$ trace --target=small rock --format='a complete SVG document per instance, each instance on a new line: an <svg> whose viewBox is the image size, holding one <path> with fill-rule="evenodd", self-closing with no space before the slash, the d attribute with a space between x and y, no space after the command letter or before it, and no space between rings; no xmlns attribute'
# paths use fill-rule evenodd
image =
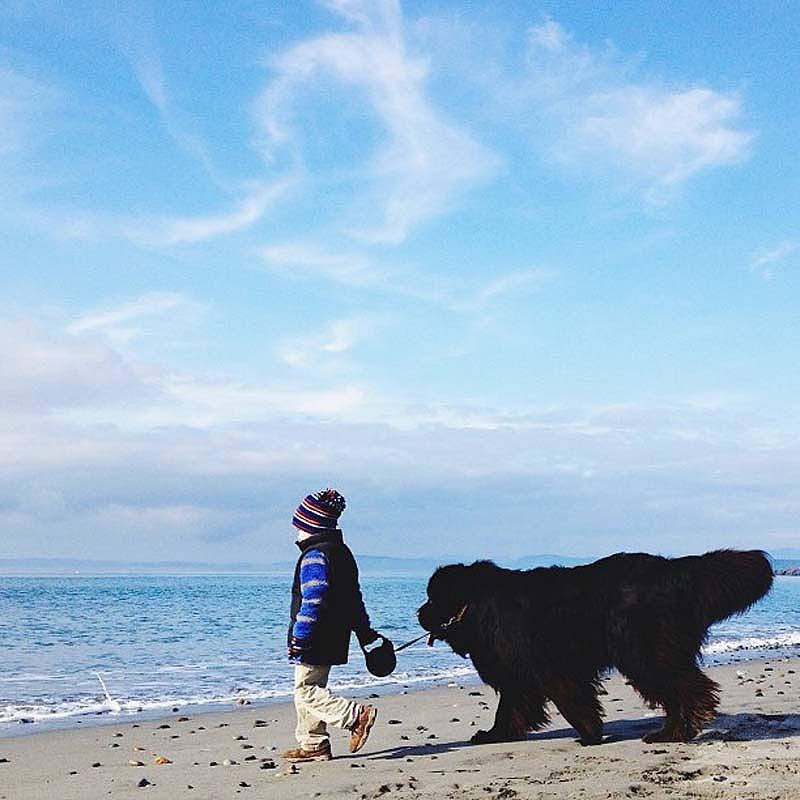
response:
<svg viewBox="0 0 800 800"><path fill-rule="evenodd" d="M225 766L230 766L235 765L238 763L234 760L230 759L224 759L222 763L224 767Z"/></svg>
<svg viewBox="0 0 800 800"><path fill-rule="evenodd" d="M190 721L190 718L186 716L182 716L177 719L178 722L185 722Z"/></svg>
<svg viewBox="0 0 800 800"><path fill-rule="evenodd" d="M247 737L246 737L242 735L236 735L232 737L234 741L242 741L246 740Z"/></svg>
<svg viewBox="0 0 800 800"><path fill-rule="evenodd" d="M249 700L245 698L238 698L236 702L236 704L242 706L251 704Z"/></svg>
<svg viewBox="0 0 800 800"><path fill-rule="evenodd" d="M289 770L288 771L289 774L299 774L299 770L295 764L292 764Z"/></svg>
<svg viewBox="0 0 800 800"><path fill-rule="evenodd" d="M249 755L244 758L244 762L249 762L258 760L258 757L254 755Z"/></svg>
<svg viewBox="0 0 800 800"><path fill-rule="evenodd" d="M240 781L238 785L243 788L249 788L251 785L244 781Z"/></svg>
<svg viewBox="0 0 800 800"><path fill-rule="evenodd" d="M114 738L121 738L125 735L121 732L115 732L113 735Z"/></svg>
<svg viewBox="0 0 800 800"><path fill-rule="evenodd" d="M214 767L218 766L218 762L214 761L209 762L209 764L210 767Z"/></svg>
<svg viewBox="0 0 800 800"><path fill-rule="evenodd" d="M144 763L140 761L136 760L130 760L128 763L129 766L134 767L143 767Z"/></svg>
<svg viewBox="0 0 800 800"><path fill-rule="evenodd" d="M150 781L145 778L143 778L137 783L137 787L142 788L146 787L147 786L152 785Z"/></svg>
<svg viewBox="0 0 800 800"><path fill-rule="evenodd" d="M482 696L482 692L478 691L471 691L468 696Z"/></svg>
<svg viewBox="0 0 800 800"><path fill-rule="evenodd" d="M114 742L109 745L109 748L117 748L120 746L119 743Z"/></svg>
<svg viewBox="0 0 800 800"><path fill-rule="evenodd" d="M452 723L456 723L460 722L460 719L456 717L452 717L450 721Z"/></svg>
<svg viewBox="0 0 800 800"><path fill-rule="evenodd" d="M173 762L166 757L162 755L157 755L154 760L154 763L157 765L171 764Z"/></svg>
<svg viewBox="0 0 800 800"><path fill-rule="evenodd" d="M274 761L270 759L264 759L260 765L260 769L264 770L269 769L275 769L276 765Z"/></svg>
<svg viewBox="0 0 800 800"><path fill-rule="evenodd" d="M103 765L99 762L96 762L91 765L93 769L94 768L98 768L102 766Z"/></svg>
<svg viewBox="0 0 800 800"><path fill-rule="evenodd" d="M270 724L266 721L261 719L256 719L254 722L253 727L256 728L265 727L269 725Z"/></svg>
<svg viewBox="0 0 800 800"><path fill-rule="evenodd" d="M391 719L386 723L389 725L395 725L402 724L402 721L397 719Z"/></svg>

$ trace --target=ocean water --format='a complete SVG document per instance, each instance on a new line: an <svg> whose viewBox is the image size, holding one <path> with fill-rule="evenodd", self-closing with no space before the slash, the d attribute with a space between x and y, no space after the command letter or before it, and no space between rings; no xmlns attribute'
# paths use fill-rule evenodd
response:
<svg viewBox="0 0 800 800"><path fill-rule="evenodd" d="M120 577L0 577L0 737L39 730L169 713L174 708L193 710L231 707L242 698L254 704L290 699L292 670L284 655L290 578L262 576L128 576ZM759 656L800 655L800 578L778 577L770 595L745 614L713 627L704 655L707 664ZM398 668L393 675L381 680L368 675L358 647L352 649L350 663L333 671L333 686L379 693L446 680L469 681L476 678L471 666L441 643L430 649L422 642L398 654ZM421 634L414 613L425 597L425 578L362 577L362 589L374 626L398 644Z"/></svg>

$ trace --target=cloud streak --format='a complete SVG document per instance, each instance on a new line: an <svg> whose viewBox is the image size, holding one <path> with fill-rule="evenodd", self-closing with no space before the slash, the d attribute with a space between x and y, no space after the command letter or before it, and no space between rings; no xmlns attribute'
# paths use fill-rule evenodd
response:
<svg viewBox="0 0 800 800"><path fill-rule="evenodd" d="M773 247L761 249L751 256L749 266L750 270L761 275L766 280L771 280L775 277L774 265L782 261L800 249L800 243L793 240L785 240Z"/></svg>
<svg viewBox="0 0 800 800"><path fill-rule="evenodd" d="M674 87L637 75L641 70L637 62L625 61L614 49L597 50L578 42L558 23L551 21L529 29L528 84L520 89L539 105L550 127L550 152L562 163L622 170L642 186L648 199L658 202L669 198L672 192L701 171L734 164L747 158L754 134L739 126L741 99L734 93L721 92L702 86Z"/></svg>
<svg viewBox="0 0 800 800"><path fill-rule="evenodd" d="M334 320L319 333L310 335L285 338L278 346L278 354L281 361L294 368L301 369L311 368L316 371L328 369L341 369L341 357L356 347L359 343L373 334L379 322L375 316L361 315Z"/></svg>
<svg viewBox="0 0 800 800"><path fill-rule="evenodd" d="M389 2L369 3L350 1L324 4L354 25L356 32L324 35L294 45L272 61L276 76L256 103L256 115L264 131L269 158L276 147L290 145L302 138L292 123L293 109L316 82L334 79L339 85L359 92L384 130L385 138L364 168L364 176L352 200L352 214L372 221L365 224L343 223L352 238L366 244L401 244L415 227L450 210L470 188L490 178L497 169L499 159L434 107L426 92L427 65L408 53L399 3ZM295 146L295 156L301 158L299 149Z"/></svg>

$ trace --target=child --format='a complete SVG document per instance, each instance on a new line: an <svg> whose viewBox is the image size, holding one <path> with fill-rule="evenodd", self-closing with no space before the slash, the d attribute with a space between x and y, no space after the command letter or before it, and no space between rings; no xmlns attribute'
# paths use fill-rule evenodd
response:
<svg viewBox="0 0 800 800"><path fill-rule="evenodd" d="M295 663L294 699L297 715L296 737L298 746L285 752L282 757L291 762L331 760L332 756L327 724L351 731L350 753L357 752L365 744L378 712L372 705L362 705L351 699L335 696L326 688L332 665L347 663L351 631L355 632L363 648L381 637L371 627L360 590L357 565L337 526L338 519L346 505L344 497L332 488L304 497L291 521L298 531L297 544L301 551L296 567L292 589L291 620L288 639L290 660Z"/></svg>

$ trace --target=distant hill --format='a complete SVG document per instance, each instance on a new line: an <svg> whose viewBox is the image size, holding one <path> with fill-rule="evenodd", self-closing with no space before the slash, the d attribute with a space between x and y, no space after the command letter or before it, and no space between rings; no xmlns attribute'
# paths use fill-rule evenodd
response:
<svg viewBox="0 0 800 800"><path fill-rule="evenodd" d="M128 562L105 560L45 558L0 558L0 575L11 576L115 575L156 574L162 575L219 574L291 574L295 565L294 561L271 563L245 562L219 563L182 561ZM444 556L437 558L403 558L368 555L357 555L360 572L366 576L410 576L428 577L439 565L461 561L468 563L476 559L470 557ZM510 568L521 569L557 564L569 566L589 560L555 555L533 555L511 560L497 559L497 563Z"/></svg>
<svg viewBox="0 0 800 800"><path fill-rule="evenodd" d="M42 558L0 558L0 575L12 576L17 575L56 575L72 575L76 574L95 575L158 574L191 574L262 573L271 571L270 565L244 562L221 564L202 562L168 561L148 562L127 562L104 560Z"/></svg>

